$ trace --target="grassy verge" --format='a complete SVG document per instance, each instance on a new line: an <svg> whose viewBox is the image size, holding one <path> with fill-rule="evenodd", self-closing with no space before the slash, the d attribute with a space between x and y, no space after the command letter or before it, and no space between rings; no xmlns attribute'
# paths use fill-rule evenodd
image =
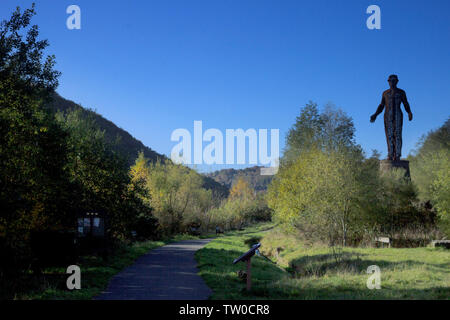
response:
<svg viewBox="0 0 450 320"><path fill-rule="evenodd" d="M261 224L247 229L243 231L229 232L223 237L218 238L212 241L203 248L196 252L196 258L198 263L199 273L204 279L206 283L213 291L212 299L241 299L264 298L258 295L248 294L245 290L245 282L238 277L237 272L246 268L245 263L232 264L233 260L245 252L255 243L259 242L262 238L264 234L275 226L272 224ZM253 287L257 289L266 287L284 276L285 271L272 262L260 257L254 257L252 260L252 271Z"/></svg>
<svg viewBox="0 0 450 320"><path fill-rule="evenodd" d="M150 250L164 245L173 242L203 238L212 235L194 236L186 234L181 234L162 241L153 241L137 242L130 245L122 245L115 249L113 254L105 261L101 257L95 256L86 256L80 257L78 264L81 270L81 289L69 291L66 287L66 280L69 275L65 274L66 269L61 267L48 268L43 271L43 275L38 277L30 273L17 280L15 284L16 290L15 296L8 298L23 300L35 299L70 300L86 300L91 299L105 289L111 277L130 265L140 256L146 253Z"/></svg>
<svg viewBox="0 0 450 320"><path fill-rule="evenodd" d="M426 248L355 248L333 249L325 246L309 245L276 229L264 232L268 225L262 225L245 231L230 234L225 237L216 239L197 252L196 256L199 266L201 275L214 292L212 299L450 299L450 252L444 249ZM252 269L253 289L250 294L245 291L245 282L238 277L237 270L246 270L243 263L232 265L233 260L248 249L251 244L259 241L262 243L261 252L270 259L256 256L252 260ZM381 289L369 290L366 285L368 277L367 268L371 265L378 265L381 270Z"/></svg>

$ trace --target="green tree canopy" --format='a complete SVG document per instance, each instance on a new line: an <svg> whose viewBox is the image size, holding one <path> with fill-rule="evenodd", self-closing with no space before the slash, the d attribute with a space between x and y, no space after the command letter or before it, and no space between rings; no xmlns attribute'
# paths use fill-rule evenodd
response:
<svg viewBox="0 0 450 320"><path fill-rule="evenodd" d="M0 196L3 207L0 223L0 235L5 232L10 234L10 239L14 240L13 233L18 230L28 230L58 224L64 216L64 190L67 182L63 168L66 158L65 134L56 123L44 105L58 84L59 72L53 69L55 61L53 56L44 57L44 51L48 44L46 40L38 40L38 26L30 26L30 21L35 12L33 6L22 13L19 8L12 14L11 19L0 22L0 154L1 180Z"/></svg>
<svg viewBox="0 0 450 320"><path fill-rule="evenodd" d="M309 102L301 111L294 124L288 133L286 140L286 145L282 162L284 163L295 160L302 152L306 152L312 148L319 148L325 150L336 150L343 147L348 148L355 148L354 135L355 130L352 119L345 114L342 110L336 108L331 104L327 104L322 113L319 112L317 104L313 102Z"/></svg>
<svg viewBox="0 0 450 320"><path fill-rule="evenodd" d="M422 138L414 155L410 158L411 162L411 174L413 181L418 189L420 199L425 202L430 201L440 217L442 229L450 236L450 148L450 119L448 119L439 129L432 131Z"/></svg>

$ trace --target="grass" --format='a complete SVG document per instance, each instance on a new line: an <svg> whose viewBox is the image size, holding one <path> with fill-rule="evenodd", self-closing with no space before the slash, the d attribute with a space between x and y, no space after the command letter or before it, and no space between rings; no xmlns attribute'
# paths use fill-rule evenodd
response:
<svg viewBox="0 0 450 320"><path fill-rule="evenodd" d="M213 290L212 299L450 299L450 253L447 249L426 247L418 248L331 248L324 246L307 244L283 233L271 224L264 224L244 231L232 233L214 240L195 254L199 264L200 274ZM246 251L254 242L262 242L261 253L268 258L256 256L252 259L252 291L248 294L245 289L245 282L239 278L237 272L246 268L244 263L232 264L233 259ZM381 289L369 290L366 285L369 275L366 271L369 265L378 265L381 270Z"/></svg>
<svg viewBox="0 0 450 320"><path fill-rule="evenodd" d="M104 290L112 277L126 267L130 265L140 256L153 249L164 245L173 242L203 238L212 235L194 236L186 234L182 234L160 241L151 241L137 242L130 245L121 244L106 261L97 256L82 256L77 264L81 270L81 289L69 291L66 287L66 282L68 275L65 268L59 267L46 268L43 272L43 276L36 276L31 273L26 274L21 278L15 280L13 286L16 293L12 296L7 294L5 299L30 300L90 300Z"/></svg>

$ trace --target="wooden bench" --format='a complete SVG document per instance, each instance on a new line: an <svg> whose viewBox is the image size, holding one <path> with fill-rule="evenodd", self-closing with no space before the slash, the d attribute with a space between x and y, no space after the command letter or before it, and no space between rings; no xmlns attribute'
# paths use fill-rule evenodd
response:
<svg viewBox="0 0 450 320"><path fill-rule="evenodd" d="M218 225L215 230L216 232L216 234L224 233L222 229L221 229Z"/></svg>
<svg viewBox="0 0 450 320"><path fill-rule="evenodd" d="M449 249L450 249L450 240L433 240L431 243L433 247L443 247Z"/></svg>
<svg viewBox="0 0 450 320"><path fill-rule="evenodd" d="M384 246L384 244L388 244L389 249L391 246L391 242L389 237L377 237L376 236L375 241L378 242L382 243L383 248Z"/></svg>

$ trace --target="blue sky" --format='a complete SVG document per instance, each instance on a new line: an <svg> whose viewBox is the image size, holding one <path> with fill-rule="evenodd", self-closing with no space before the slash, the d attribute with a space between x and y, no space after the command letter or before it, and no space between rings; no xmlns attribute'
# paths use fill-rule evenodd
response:
<svg viewBox="0 0 450 320"><path fill-rule="evenodd" d="M372 149L377 149L387 156L382 117L374 124L369 123L369 118L379 104L382 91L387 89L387 76L392 73L399 74L399 88L406 90L414 117L413 122L403 122L403 156L407 155L415 146L421 135L440 126L449 115L450 95L450 1L392 1L277 1L255 0L132 1L36 0L38 14L32 22L40 26L41 36L50 40L49 52L56 55L58 69L63 72L58 91L63 96L93 109L129 132L148 146L161 153L168 154L176 143L169 140L172 131L180 127L193 131L193 120L202 120L204 129L275 128L280 129L280 146L284 147L284 137L302 107L311 99L321 106L331 101L354 119L357 141L369 154ZM67 30L66 25L66 9L71 3L81 7L82 30ZM381 7L381 30L369 30L366 26L366 9L371 3ZM15 6L28 7L32 1L1 0L0 5L0 19L7 18ZM219 169L218 165L200 170Z"/></svg>

